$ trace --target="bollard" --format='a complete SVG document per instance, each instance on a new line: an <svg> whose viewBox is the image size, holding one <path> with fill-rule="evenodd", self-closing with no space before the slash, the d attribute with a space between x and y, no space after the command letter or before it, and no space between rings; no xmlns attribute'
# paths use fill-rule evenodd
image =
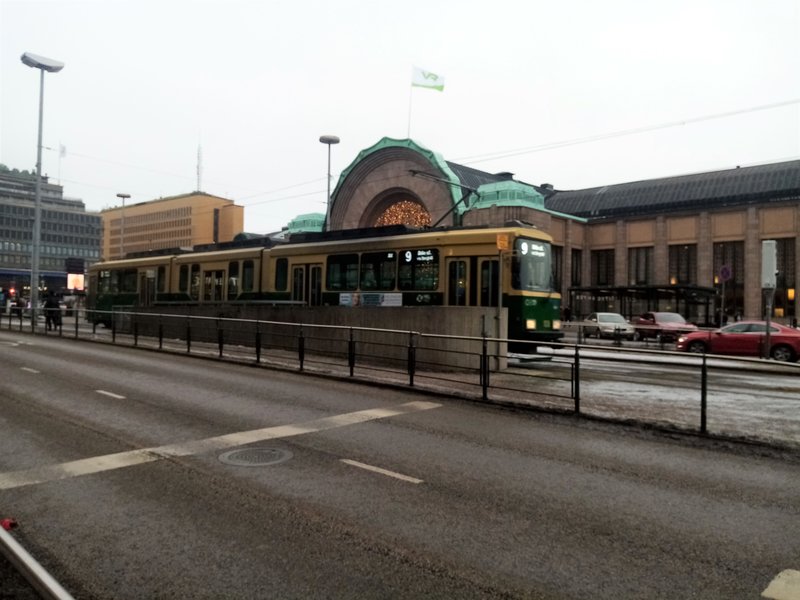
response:
<svg viewBox="0 0 800 600"><path fill-rule="evenodd" d="M416 364L416 350L414 346L413 332L409 332L408 359L408 365L407 365L409 377L409 384L412 388L414 385L414 379Z"/></svg>
<svg viewBox="0 0 800 600"><path fill-rule="evenodd" d="M300 371L303 371L304 365L305 347L303 331L302 326L299 331L298 344L298 350L300 367Z"/></svg>
<svg viewBox="0 0 800 600"><path fill-rule="evenodd" d="M351 327L350 331L350 335L348 343L348 360L350 378L354 376L354 370L356 354L356 347L354 337L354 331Z"/></svg>
<svg viewBox="0 0 800 600"><path fill-rule="evenodd" d="M574 383L574 387L573 391L574 395L574 412L579 415L580 411L580 367L579 346L576 345L575 350L575 354L573 367L574 369L574 375L573 379Z"/></svg>
<svg viewBox="0 0 800 600"><path fill-rule="evenodd" d="M488 401L489 373L488 341L485 335L483 336L480 370L480 375L482 390L482 397L484 401Z"/></svg>
<svg viewBox="0 0 800 600"><path fill-rule="evenodd" d="M701 413L700 432L703 434L707 433L707 366L706 353L704 352L702 357L701 376Z"/></svg>
<svg viewBox="0 0 800 600"><path fill-rule="evenodd" d="M255 343L256 363L260 363L261 359L261 348L262 342L261 337L261 333L257 325L255 336Z"/></svg>

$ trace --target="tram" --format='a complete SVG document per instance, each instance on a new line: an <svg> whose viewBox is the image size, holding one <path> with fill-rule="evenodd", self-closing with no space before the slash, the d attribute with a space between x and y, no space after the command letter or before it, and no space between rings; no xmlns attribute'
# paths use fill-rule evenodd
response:
<svg viewBox="0 0 800 600"><path fill-rule="evenodd" d="M243 248L231 243L180 252L126 258L93 264L89 269L87 302L91 320L106 322L113 307L217 305L255 303L294 306L402 307L451 306L507 307L508 313L508 338L529 341L556 341L562 337L560 317L561 297L553 287L551 236L533 227L515 223L505 227L452 228L415 230L401 226L295 234L288 242L276 244L263 239Z"/></svg>

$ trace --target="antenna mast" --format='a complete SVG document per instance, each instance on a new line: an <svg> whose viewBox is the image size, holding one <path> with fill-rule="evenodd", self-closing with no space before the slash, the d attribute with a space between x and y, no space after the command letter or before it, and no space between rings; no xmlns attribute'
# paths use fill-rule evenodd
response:
<svg viewBox="0 0 800 600"><path fill-rule="evenodd" d="M197 155L197 165L196 169L197 173L197 185L196 189L198 192L202 190L201 184L202 174L202 151L201 146L202 145L198 144Z"/></svg>

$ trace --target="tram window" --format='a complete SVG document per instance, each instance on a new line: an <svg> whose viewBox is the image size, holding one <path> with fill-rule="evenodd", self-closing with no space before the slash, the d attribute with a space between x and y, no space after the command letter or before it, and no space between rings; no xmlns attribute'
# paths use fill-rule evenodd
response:
<svg viewBox="0 0 800 600"><path fill-rule="evenodd" d="M191 267L190 290L190 297L194 300L199 300L200 290L200 264L192 264Z"/></svg>
<svg viewBox="0 0 800 600"><path fill-rule="evenodd" d="M106 294L110 293L111 289L111 271L106 270L99 272L99 278L98 285L97 289L99 294Z"/></svg>
<svg viewBox="0 0 800 600"><path fill-rule="evenodd" d="M119 291L125 293L133 293L137 291L137 271L134 269L128 269L119 271Z"/></svg>
<svg viewBox="0 0 800 600"><path fill-rule="evenodd" d="M275 291L285 291L288 286L288 258L280 258L276 260L275 269Z"/></svg>
<svg viewBox="0 0 800 600"><path fill-rule="evenodd" d="M239 284L239 261L230 261L228 267L228 284L227 295L228 299L234 299L238 296L239 292L238 288Z"/></svg>
<svg viewBox="0 0 800 600"><path fill-rule="evenodd" d="M480 302L481 306L498 306L499 269L497 260L486 260L481 263L480 270L481 274L480 281Z"/></svg>
<svg viewBox="0 0 800 600"><path fill-rule="evenodd" d="M156 286L157 292L161 293L165 292L166 286L166 269L164 265L159 265L157 272L157 281Z"/></svg>
<svg viewBox="0 0 800 600"><path fill-rule="evenodd" d="M358 285L359 261L357 254L348 254L346 255L336 255L328 257L327 266L327 278L326 283L327 289L336 291L343 290L356 290Z"/></svg>
<svg viewBox="0 0 800 600"><path fill-rule="evenodd" d="M439 278L439 249L416 249L414 250L407 250L400 253L400 262L398 276L399 288L405 290L438 290Z"/></svg>
<svg viewBox="0 0 800 600"><path fill-rule="evenodd" d="M250 260L243 261L242 284L242 292L249 292L253 291L254 287L254 275L255 271L254 266L254 261Z"/></svg>
<svg viewBox="0 0 800 600"><path fill-rule="evenodd" d="M512 261L512 285L515 289L528 290L544 290L552 288L551 253L549 244L536 240L520 238L515 241L515 248Z"/></svg>
<svg viewBox="0 0 800 600"><path fill-rule="evenodd" d="M188 292L189 270L189 266L184 264L180 266L179 275L179 292Z"/></svg>
<svg viewBox="0 0 800 600"><path fill-rule="evenodd" d="M361 265L360 288L363 290L392 290L395 288L396 274L396 252L390 251L391 252L371 253L366 253L361 255Z"/></svg>

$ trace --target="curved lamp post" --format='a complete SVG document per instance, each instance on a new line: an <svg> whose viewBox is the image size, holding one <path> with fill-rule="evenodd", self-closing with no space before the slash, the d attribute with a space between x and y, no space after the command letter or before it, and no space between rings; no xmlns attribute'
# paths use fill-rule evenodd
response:
<svg viewBox="0 0 800 600"><path fill-rule="evenodd" d="M26 52L21 55L21 60L23 64L40 70L40 84L38 130L35 195L34 224L32 246L31 273L31 326L34 331L37 324L37 312L39 297L39 275L41 228L41 171L43 112L44 76L45 71L53 73L59 72L64 67L64 63L37 55Z"/></svg>
<svg viewBox="0 0 800 600"><path fill-rule="evenodd" d="M330 191L331 181L331 145L340 143L340 138L332 135L324 135L319 138L320 142L328 146L328 158L327 181L326 215L324 226L326 232L329 228L329 224L331 204L331 195Z"/></svg>

